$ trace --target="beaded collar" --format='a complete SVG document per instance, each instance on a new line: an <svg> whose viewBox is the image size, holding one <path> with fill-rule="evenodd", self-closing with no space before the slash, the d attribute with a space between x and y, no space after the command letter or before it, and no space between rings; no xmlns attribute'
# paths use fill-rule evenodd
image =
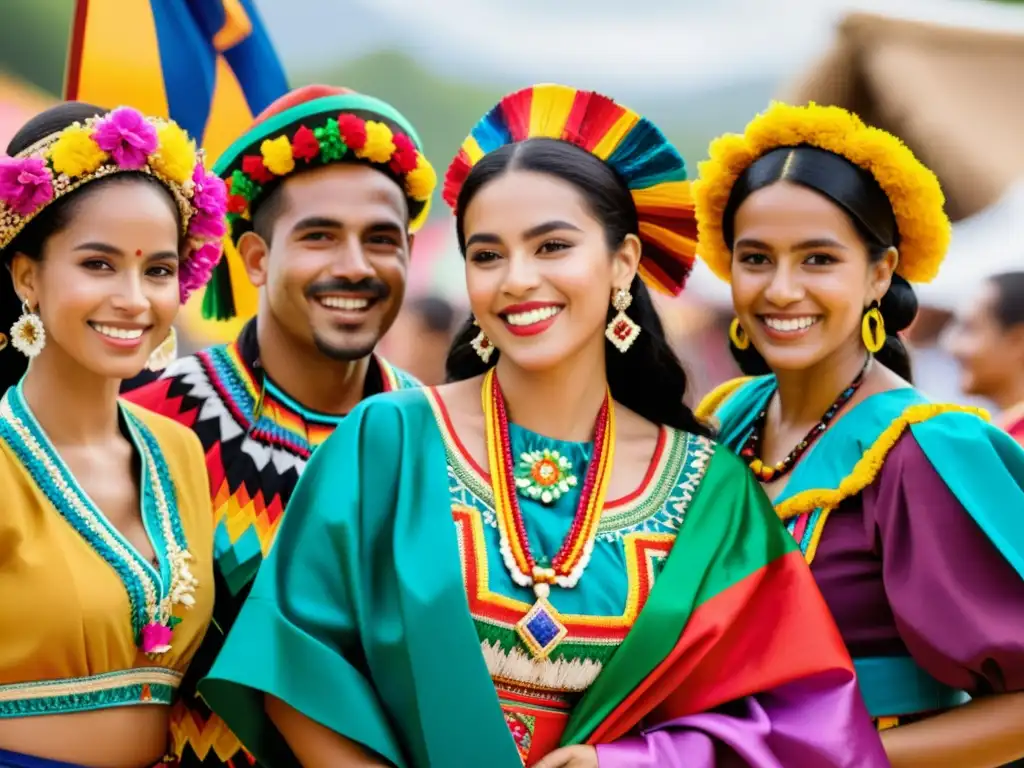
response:
<svg viewBox="0 0 1024 768"><path fill-rule="evenodd" d="M173 614L179 605L189 609L194 603L194 592L198 583L189 570L189 554L170 473L154 435L130 410L121 405L121 418L140 459L140 508L143 522L157 558L156 568L116 529L85 492L57 451L29 407L20 384L8 390L0 402L0 441L7 444L41 492L87 544L111 566L124 584L131 604L133 632L136 644L152 658L170 650L173 628L181 619Z"/></svg>

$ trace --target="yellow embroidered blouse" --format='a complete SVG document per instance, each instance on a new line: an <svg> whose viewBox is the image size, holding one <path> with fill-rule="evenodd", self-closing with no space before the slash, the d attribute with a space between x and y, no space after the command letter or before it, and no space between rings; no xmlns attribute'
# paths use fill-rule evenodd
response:
<svg viewBox="0 0 1024 768"><path fill-rule="evenodd" d="M139 704L169 704L187 666L202 640L212 613L214 589L212 571L212 518L203 451L192 431L167 419L123 403L122 416L140 459L140 496L143 521L157 556L158 566L137 552L93 504L75 480L15 387L0 400L0 645L0 718L63 713Z"/></svg>

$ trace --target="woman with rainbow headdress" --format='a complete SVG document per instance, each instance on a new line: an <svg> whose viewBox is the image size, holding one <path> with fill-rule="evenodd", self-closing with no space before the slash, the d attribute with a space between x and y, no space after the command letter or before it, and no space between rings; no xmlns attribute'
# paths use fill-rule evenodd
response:
<svg viewBox="0 0 1024 768"><path fill-rule="evenodd" d="M858 695L850 661L802 558L744 464L714 443L683 402L687 378L666 341L647 286L677 295L694 261L695 225L683 160L654 124L603 96L557 85L540 85L507 96L476 126L446 174L444 196L455 212L473 316L454 343L447 363L450 384L371 398L353 411L307 465L274 547L201 693L259 760L267 765L488 766L592 767L693 766L884 766L880 741Z"/></svg>
<svg viewBox="0 0 1024 768"><path fill-rule="evenodd" d="M837 107L774 105L748 125L745 133L715 140L695 188L700 254L715 274L730 282L736 314L729 333L735 355L745 373L762 374L725 383L703 401L697 414L717 424L720 441L743 459L758 478L809 563L855 662L860 688L894 766L992 767L1024 756L1024 451L975 409L931 403L912 386L908 356L897 333L913 321L917 306L911 283L933 279L946 252L951 230L938 180L899 140Z"/></svg>
<svg viewBox="0 0 1024 768"><path fill-rule="evenodd" d="M201 151L178 125L122 107L109 111L87 104L69 101L35 116L14 136L0 162L0 318L5 333L0 338L0 765L4 768L142 768L163 760L169 748L170 702L209 625L213 605L212 519L202 447L187 428L118 400L119 384L148 366L161 367L173 342L172 322L191 293L205 284L220 256L227 196L223 182L205 171Z"/></svg>

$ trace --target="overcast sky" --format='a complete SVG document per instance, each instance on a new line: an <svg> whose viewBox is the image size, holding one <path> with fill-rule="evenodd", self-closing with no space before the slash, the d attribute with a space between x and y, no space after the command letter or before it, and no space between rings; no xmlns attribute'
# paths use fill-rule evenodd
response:
<svg viewBox="0 0 1024 768"><path fill-rule="evenodd" d="M639 81L654 87L703 89L752 77L787 77L827 47L836 21L848 10L859 9L961 25L1024 31L1024 7L977 0L771 0L638 0L625 8L621 0L256 0L279 49L292 71L338 62L385 46L401 48L438 71L485 79L584 80L592 87L605 88L626 82L635 87Z"/></svg>

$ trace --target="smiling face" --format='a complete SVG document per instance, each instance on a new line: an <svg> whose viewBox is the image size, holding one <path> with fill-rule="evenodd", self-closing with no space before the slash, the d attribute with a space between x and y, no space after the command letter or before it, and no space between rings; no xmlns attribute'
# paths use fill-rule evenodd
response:
<svg viewBox="0 0 1024 768"><path fill-rule="evenodd" d="M261 317L282 327L291 339L313 347L335 360L355 360L368 356L397 316L404 295L411 240L408 234L408 207L402 191L396 183L375 169L357 164L336 164L300 173L284 181L274 202L263 203L274 208L270 232L245 234L238 245L253 284L262 288L266 298L261 307Z"/></svg>
<svg viewBox="0 0 1024 768"><path fill-rule="evenodd" d="M485 184L470 202L463 217L467 286L474 318L505 359L526 370L546 370L573 359L588 350L602 356L604 351L604 333L611 296L616 288L629 286L638 266L640 247L636 236L630 236L614 254L610 253L602 224L589 211L581 194L570 184L548 174L512 170Z"/></svg>
<svg viewBox="0 0 1024 768"><path fill-rule="evenodd" d="M738 207L734 221L735 238L731 271L732 296L738 319L756 348L773 370L803 370L847 351L862 355L861 324L865 308L886 294L897 256L892 250L881 260L872 264L865 244L848 215L825 196L799 185L781 181L754 192Z"/></svg>
<svg viewBox="0 0 1024 768"><path fill-rule="evenodd" d="M178 275L179 224L172 198L156 184L129 178L115 178L93 189L85 188L65 226L45 240L40 261L16 253L10 267L16 290L40 315L47 337L41 356L68 356L83 368L104 378L127 379L139 374L153 350L166 339L179 308Z"/></svg>
<svg viewBox="0 0 1024 768"><path fill-rule="evenodd" d="M1018 381L1024 368L1024 325L1003 326L996 315L996 308L1000 300L999 287L987 281L972 296L958 315L947 339L948 348L962 368L961 389L966 394L997 398Z"/></svg>

